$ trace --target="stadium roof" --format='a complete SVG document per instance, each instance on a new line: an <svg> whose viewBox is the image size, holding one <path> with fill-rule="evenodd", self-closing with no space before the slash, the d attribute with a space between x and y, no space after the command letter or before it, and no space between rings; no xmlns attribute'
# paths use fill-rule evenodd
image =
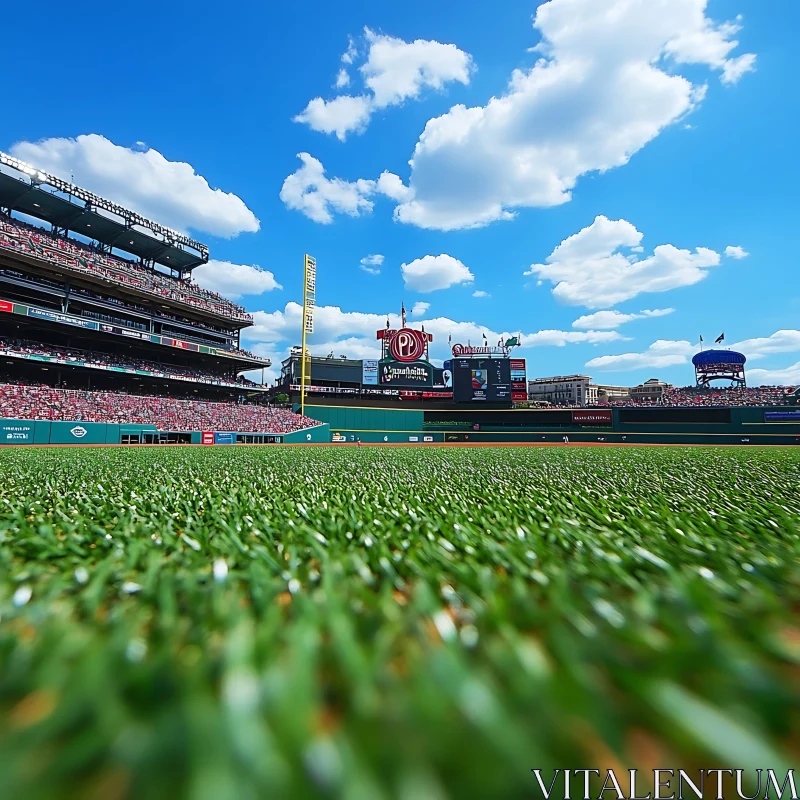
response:
<svg viewBox="0 0 800 800"><path fill-rule="evenodd" d="M0 176L0 208L7 208L45 221L59 228L72 231L111 247L124 251L145 260L150 260L182 274L208 261L208 247L201 243L71 184L28 165L4 153L0 152Z"/></svg>
<svg viewBox="0 0 800 800"><path fill-rule="evenodd" d="M693 357L692 362L694 366L706 366L712 364L745 365L746 357L741 353L735 351L710 349L698 353Z"/></svg>

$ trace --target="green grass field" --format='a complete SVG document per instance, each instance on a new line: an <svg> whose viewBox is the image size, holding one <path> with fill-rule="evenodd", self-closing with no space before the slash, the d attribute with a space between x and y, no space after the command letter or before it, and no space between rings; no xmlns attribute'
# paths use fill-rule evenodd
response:
<svg viewBox="0 0 800 800"><path fill-rule="evenodd" d="M787 767L797 763L800 750L800 452L786 449L387 449L171 448L167 449L5 450L0 456L0 796L233 800L268 797L435 798L537 797L532 768Z"/></svg>

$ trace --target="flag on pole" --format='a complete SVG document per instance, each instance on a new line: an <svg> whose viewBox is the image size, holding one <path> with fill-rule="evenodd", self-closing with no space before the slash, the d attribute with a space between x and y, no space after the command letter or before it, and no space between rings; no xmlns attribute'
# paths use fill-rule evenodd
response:
<svg viewBox="0 0 800 800"><path fill-rule="evenodd" d="M453 334L449 333L448 338L448 345L451 345L452 341L452 335Z"/></svg>
<svg viewBox="0 0 800 800"><path fill-rule="evenodd" d="M386 326L386 330L389 330L390 328L390 322L388 317L387 315Z"/></svg>
<svg viewBox="0 0 800 800"><path fill-rule="evenodd" d="M702 334L701 334L699 338L700 343L703 343L704 340Z"/></svg>
<svg viewBox="0 0 800 800"><path fill-rule="evenodd" d="M401 315L402 327L405 328L406 326L406 311L404 305L404 303L401 303Z"/></svg>
<svg viewBox="0 0 800 800"><path fill-rule="evenodd" d="M719 335L715 341L715 344L721 343L723 342L725 337L724 332Z"/></svg>

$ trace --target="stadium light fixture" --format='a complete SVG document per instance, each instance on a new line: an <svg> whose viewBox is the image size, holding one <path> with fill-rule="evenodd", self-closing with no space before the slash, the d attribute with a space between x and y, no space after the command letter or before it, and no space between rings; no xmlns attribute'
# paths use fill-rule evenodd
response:
<svg viewBox="0 0 800 800"><path fill-rule="evenodd" d="M6 166L40 181L63 193L82 201L93 209L103 209L121 217L129 227L136 225L146 228L163 239L172 246L188 247L198 252L205 263L210 259L208 246L168 227L152 221L132 211L61 179L40 170L0 150L0 165Z"/></svg>

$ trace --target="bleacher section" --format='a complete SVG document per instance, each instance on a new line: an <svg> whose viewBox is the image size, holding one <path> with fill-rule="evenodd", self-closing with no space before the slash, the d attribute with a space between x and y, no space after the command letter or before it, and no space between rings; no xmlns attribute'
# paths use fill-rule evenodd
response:
<svg viewBox="0 0 800 800"><path fill-rule="evenodd" d="M133 373L142 376L148 376L230 387L254 389L262 387L243 377L237 377L235 367L220 365L214 370L211 365L191 367L158 362L135 357L128 354L115 354L74 348L60 347L23 339L12 339L0 336L0 356L52 363L70 367L78 367L97 370Z"/></svg>
<svg viewBox="0 0 800 800"><path fill-rule="evenodd" d="M0 418L101 423L122 423L132 425L153 425L159 430L180 431L231 431L261 433L287 433L317 426L317 421L294 413L286 408L230 403L219 403L104 392L96 392L58 389L47 386L34 386L18 384L0 384Z"/></svg>
<svg viewBox="0 0 800 800"><path fill-rule="evenodd" d="M194 284L177 280L162 273L147 269L139 264L92 248L73 239L53 235L40 228L6 216L0 216L0 248L46 261L61 268L93 276L115 285L121 285L164 299L249 325L253 323L253 317L241 307L216 293L203 289Z"/></svg>
<svg viewBox="0 0 800 800"><path fill-rule="evenodd" d="M239 305L194 283L191 270L209 262L208 247L192 238L0 152L0 444L145 444L168 443L223 444L329 441L327 427L284 406L269 405L265 371L272 362L241 347L241 332L254 324L253 316Z"/></svg>
<svg viewBox="0 0 800 800"><path fill-rule="evenodd" d="M656 402L635 401L628 398L598 405L622 407L642 407L661 406L677 408L702 406L735 407L745 406L749 407L785 405L793 391L793 387L779 386L761 386L757 387L670 387Z"/></svg>

